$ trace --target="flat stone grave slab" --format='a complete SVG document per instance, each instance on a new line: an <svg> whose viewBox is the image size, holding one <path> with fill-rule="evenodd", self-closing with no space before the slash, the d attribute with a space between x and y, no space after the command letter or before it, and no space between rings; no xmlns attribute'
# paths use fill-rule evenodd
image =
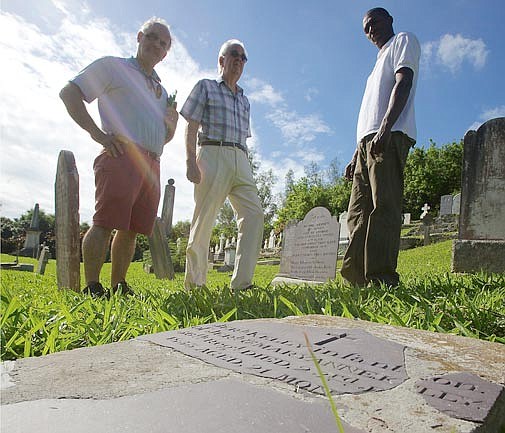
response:
<svg viewBox="0 0 505 433"><path fill-rule="evenodd" d="M312 327L250 321L248 322L216 323L141 337L155 343L172 348L220 367L228 368L238 372L257 375L262 377L276 379L292 385L297 389L301 389L320 394L325 393L305 341L306 335L324 372L332 394L355 393L392 389L407 379L403 354L404 346L378 338L362 330L356 329L343 330L328 328Z"/></svg>
<svg viewBox="0 0 505 433"><path fill-rule="evenodd" d="M249 350L262 353L255 358L251 352L242 353L248 367L253 360L285 376L283 380L231 369L229 365L225 368L152 341L168 334L163 333L100 346L78 349L2 363L1 416L0 430L4 433L86 432L109 433L133 431L137 433L203 431L209 433L291 431L337 432L328 399L317 391L318 378L304 368L309 362L305 340L297 336L300 329L306 331L317 356L327 365L321 367L332 386L335 403L347 433L358 431L370 433L497 433L505 429L505 399L502 385L505 381L505 345L469 338L329 316L306 316L231 322L215 328L225 343L214 334L209 338L236 348L238 342L223 335L242 335L243 329L261 329L248 337ZM382 391L372 383L373 390L365 391L362 376L370 381L370 352L376 353L374 341L384 344L383 350L399 354L401 368L383 367L383 374L394 379L376 382L389 384ZM451 406L449 411L428 401L429 394L447 404L454 400L450 392L435 389L435 385L446 386L449 381L463 388L463 417ZM464 402L478 402L480 421L468 419L474 408ZM308 385L299 381L302 374L314 387L311 393ZM345 363L351 359L358 364L367 364L359 369ZM287 364L302 368L286 374ZM355 342L354 356L343 358ZM282 329L281 336L270 335L275 328ZM231 364L218 354L212 355L223 363ZM339 380L337 374L344 374L353 380ZM341 393L340 383L346 383L345 389L354 391ZM277 352L278 345L286 345L284 353ZM212 351L224 352L215 342ZM200 345L198 336L193 344ZM499 392L487 393L488 388Z"/></svg>
<svg viewBox="0 0 505 433"><path fill-rule="evenodd" d="M197 432L234 433L334 433L337 427L328 403L321 401L307 402L295 399L277 392L235 380L224 379L211 383L194 384L108 400L85 400L73 399L61 400L47 399L13 404L2 407L1 431L8 433L24 433L28 432L49 433L83 433L96 432L119 433L129 432L170 433L193 433ZM366 433L363 431L352 427L344 422L345 433Z"/></svg>

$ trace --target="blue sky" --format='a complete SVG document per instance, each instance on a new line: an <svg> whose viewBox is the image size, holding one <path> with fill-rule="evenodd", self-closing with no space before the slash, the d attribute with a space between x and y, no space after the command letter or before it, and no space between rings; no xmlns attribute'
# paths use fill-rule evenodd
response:
<svg viewBox="0 0 505 433"><path fill-rule="evenodd" d="M282 191L286 172L293 168L296 178L303 176L305 166L315 161L323 170L336 157L342 170L354 152L356 122L364 86L376 58L377 50L365 37L362 28L362 17L369 8L382 5L393 15L395 32L406 30L416 34L422 46L422 59L416 99L418 146L427 146L431 138L439 145L461 139L467 130L476 128L486 120L505 115L505 87L502 82L505 66L503 27L505 20L505 3L501 0L386 1L379 3L369 1L229 0L152 0L146 3L135 0L89 0L85 1L47 0L2 0L0 19L2 68L0 77L1 95L0 214L11 218L19 216L37 202L45 212L54 213L54 182L58 152L63 149L74 152L79 173L81 221L90 222L93 211L93 191L92 162L100 147L71 121L57 95L68 79L93 60L104 55L130 56L136 53L136 35L141 23L153 15L162 17L170 24L174 42L166 60L156 68L168 92L177 89L179 108L198 79L216 76L217 51L224 41L233 37L243 40L250 56L240 83L251 101L252 137L248 144L254 148L262 169L272 169L278 178L276 191ZM162 183L171 177L175 179L176 191L174 221L190 219L193 207L192 186L185 178L184 123L182 118L176 136L166 147L162 159Z"/></svg>

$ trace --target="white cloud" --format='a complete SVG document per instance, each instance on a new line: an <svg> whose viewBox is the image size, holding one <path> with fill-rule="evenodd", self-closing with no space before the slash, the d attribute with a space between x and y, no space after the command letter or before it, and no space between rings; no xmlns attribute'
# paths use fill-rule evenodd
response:
<svg viewBox="0 0 505 433"><path fill-rule="evenodd" d="M305 96L304 96L307 101L310 102L313 100L313 97L319 94L319 90L316 88L312 87L307 89Z"/></svg>
<svg viewBox="0 0 505 433"><path fill-rule="evenodd" d="M474 122L467 130L476 130L484 123L489 120L500 117L505 117L505 104L497 107L487 109L479 115L479 120Z"/></svg>
<svg viewBox="0 0 505 433"><path fill-rule="evenodd" d="M252 78L245 81L250 90L247 95L248 99L253 102L263 103L271 106L275 106L284 101L281 93L276 91L273 86L260 80L256 78Z"/></svg>
<svg viewBox="0 0 505 433"><path fill-rule="evenodd" d="M481 39L472 39L466 38L459 34L453 35L449 34L445 34L437 41L431 41L422 45L422 63L424 67L430 68L433 63L439 64L448 69L453 73L459 72L464 62L468 63L478 70L484 67L489 51L486 46L485 42Z"/></svg>
<svg viewBox="0 0 505 433"><path fill-rule="evenodd" d="M283 108L276 109L267 115L267 117L274 125L280 129L283 136L287 143L301 146L306 143L314 141L316 138L317 134L330 134L332 131L330 127L316 114L311 114L303 116L293 111L289 111Z"/></svg>

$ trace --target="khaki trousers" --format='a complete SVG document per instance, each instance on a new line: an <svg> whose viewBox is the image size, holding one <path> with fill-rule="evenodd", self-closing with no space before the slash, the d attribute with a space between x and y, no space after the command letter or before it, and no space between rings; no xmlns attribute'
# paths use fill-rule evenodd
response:
<svg viewBox="0 0 505 433"><path fill-rule="evenodd" d="M368 135L358 145L358 156L355 169L347 219L350 239L343 261L341 273L346 280L355 285L364 285L371 281L380 282L397 285L400 277L396 271L399 249L402 218L403 183L404 169L410 147L416 142L401 132L393 132L384 152L383 161L379 163L370 154L371 142L375 134Z"/></svg>
<svg viewBox="0 0 505 433"><path fill-rule="evenodd" d="M202 177L201 182L194 187L195 206L186 253L185 286L188 289L206 284L210 237L219 211L227 196L234 210L238 228L237 245L234 270L230 285L232 289L237 290L243 289L251 285L254 271L262 242L264 214L253 177L250 163L244 151L234 147L208 146L203 146L198 149L197 161Z"/></svg>

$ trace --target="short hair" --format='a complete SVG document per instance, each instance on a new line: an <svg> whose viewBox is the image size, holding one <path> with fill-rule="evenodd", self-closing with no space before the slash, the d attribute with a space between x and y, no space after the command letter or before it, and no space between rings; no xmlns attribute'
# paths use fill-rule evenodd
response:
<svg viewBox="0 0 505 433"><path fill-rule="evenodd" d="M365 16L368 16L374 13L378 13L386 17L391 17L391 16L387 10L381 7L377 7L371 9L366 12Z"/></svg>
<svg viewBox="0 0 505 433"><path fill-rule="evenodd" d="M159 24L165 27L168 31L170 34L170 29L168 24L164 19L157 17L152 16L154 17L149 18L147 21L142 24L139 30L140 32L144 33L151 27L155 24Z"/></svg>
<svg viewBox="0 0 505 433"><path fill-rule="evenodd" d="M244 43L237 39L231 39L223 43L219 51L217 65L219 74L221 74L223 69L220 63L219 59L226 54L226 53L230 46L234 45L238 45L241 46L244 51L244 55L245 54L247 58L248 56Z"/></svg>

